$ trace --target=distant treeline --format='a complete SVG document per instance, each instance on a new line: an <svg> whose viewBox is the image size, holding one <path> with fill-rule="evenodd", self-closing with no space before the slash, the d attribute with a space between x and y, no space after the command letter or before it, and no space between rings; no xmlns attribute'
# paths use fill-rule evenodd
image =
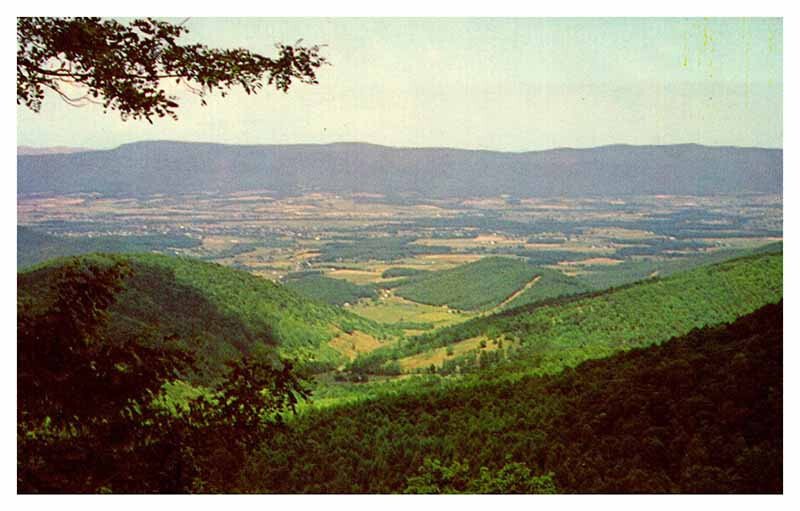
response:
<svg viewBox="0 0 800 511"><path fill-rule="evenodd" d="M382 237L354 238L346 241L333 241L325 244L320 250L320 255L314 259L319 262L358 261L378 260L385 261L391 261L421 254L449 253L450 249L446 247L428 246L413 244L415 237L400 237L386 236Z"/></svg>
<svg viewBox="0 0 800 511"><path fill-rule="evenodd" d="M17 226L17 268L25 268L54 258L98 252L112 253L166 252L176 249L196 248L202 243L199 239L181 234L124 235L82 236L71 237L50 235L27 227Z"/></svg>

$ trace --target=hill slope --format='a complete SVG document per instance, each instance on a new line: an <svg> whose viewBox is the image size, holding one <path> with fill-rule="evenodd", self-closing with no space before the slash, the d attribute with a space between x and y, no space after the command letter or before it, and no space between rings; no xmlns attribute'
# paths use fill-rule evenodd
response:
<svg viewBox="0 0 800 511"><path fill-rule="evenodd" d="M692 329L731 321L768 303L782 299L783 254L763 254L733 260L680 273L661 279L653 279L611 290L543 301L478 318L409 340L400 345L379 349L357 360L356 367L363 371L381 372L388 362L474 338L505 339L514 343L507 351L495 350L490 359L479 352L444 362L442 370L452 373L458 365L460 371L510 359L523 372L531 370L554 372L592 358L601 358L619 351L685 334Z"/></svg>
<svg viewBox="0 0 800 511"><path fill-rule="evenodd" d="M463 310L486 310L494 307L524 303L557 296L577 293L586 290L576 279L571 279L556 271L537 267L520 260L501 257L487 257L472 263L465 264L451 269L433 272L410 278L409 282L396 288L395 294L413 301L433 305L446 305L452 308Z"/></svg>
<svg viewBox="0 0 800 511"><path fill-rule="evenodd" d="M127 144L111 150L66 154L18 155L18 193L47 193L94 192L132 194L214 191L224 192L267 189L289 195L312 191L344 193L416 194L425 197L458 197L510 195L527 196L666 194L782 193L782 150L772 149L698 146L694 144L662 146L609 146L587 149L559 149L520 153L511 153L440 148L397 148L358 143L319 145L274 145L246 146L158 141Z"/></svg>
<svg viewBox="0 0 800 511"><path fill-rule="evenodd" d="M321 274L310 274L297 277L286 278L283 284L298 293L309 298L331 304L340 306L350 303L354 303L363 298L371 298L376 296L376 289L372 286L355 284L346 280L327 277Z"/></svg>
<svg viewBox="0 0 800 511"><path fill-rule="evenodd" d="M213 374L220 370L224 361L254 350L276 348L283 355L295 357L313 355L318 364L330 366L348 360L327 343L343 332L361 331L380 338L387 334L387 330L369 321L332 306L308 300L280 285L235 269L191 259L148 254L131 255L92 255L52 261L18 274L18 301L34 307L47 307L61 265L71 261L104 266L120 262L126 263L132 270L115 304L110 307L110 333L113 338L158 342L166 336L175 336L202 354L208 371Z"/></svg>
<svg viewBox="0 0 800 511"><path fill-rule="evenodd" d="M292 423L290 429L274 436L252 456L240 484L251 491L286 493L386 493L403 491L411 477L417 476L426 458L435 458L467 480L478 477L480 466L496 470L512 462L523 464L536 474L553 473L559 492L642 493L680 492L691 493L781 493L782 485L782 303L765 307L726 326L698 330L656 346L631 350L603 360L587 362L555 376L524 378L515 382L474 379L450 385L419 386L416 390L350 405L309 412Z"/></svg>

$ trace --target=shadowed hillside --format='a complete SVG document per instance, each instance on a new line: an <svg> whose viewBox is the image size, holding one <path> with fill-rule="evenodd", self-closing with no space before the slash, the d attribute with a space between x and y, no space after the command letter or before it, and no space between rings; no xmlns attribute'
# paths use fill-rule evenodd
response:
<svg viewBox="0 0 800 511"><path fill-rule="evenodd" d="M306 414L253 454L239 484L251 490L282 493L375 493L402 492L421 478L431 479L431 469L443 465L433 482L446 483L449 491L469 491L482 466L495 471L514 463L536 474L552 474L558 492L641 493L782 493L782 303L767 306L728 325L697 330L654 347L636 349L602 360L585 362L558 375L487 383L476 377L458 386L418 387L417 391ZM428 485L427 492L444 491L440 486Z"/></svg>
<svg viewBox="0 0 800 511"><path fill-rule="evenodd" d="M325 304L308 300L283 286L238 270L186 258L139 254L135 255L92 255L52 261L18 274L18 302L34 310L47 308L57 286L59 269L73 261L90 273L93 264L100 268L123 262L131 271L124 281L124 288L111 308L108 337L123 341L132 340L159 344L166 338L176 338L187 347L201 354L201 364L209 375L217 375L224 366L224 362L254 351L277 349L282 355L300 359L314 367L328 367L347 360L327 343L343 332L361 331L379 338L385 337L387 330L370 321Z"/></svg>

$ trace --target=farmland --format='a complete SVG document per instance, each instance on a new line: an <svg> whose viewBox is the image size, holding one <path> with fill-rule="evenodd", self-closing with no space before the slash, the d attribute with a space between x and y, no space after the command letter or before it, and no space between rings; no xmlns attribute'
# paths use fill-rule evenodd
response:
<svg viewBox="0 0 800 511"><path fill-rule="evenodd" d="M782 197L765 195L704 197L650 196L616 198L513 198L453 199L389 198L374 194L341 195L317 193L291 197L276 196L265 190L245 193L123 196L92 194L57 196L19 196L20 248L18 258L22 267L45 258L89 252L150 252L193 257L230 266L285 285L311 299L346 308L362 317L399 328L409 337L470 319L479 314L560 296L608 288L728 259L782 239Z"/></svg>

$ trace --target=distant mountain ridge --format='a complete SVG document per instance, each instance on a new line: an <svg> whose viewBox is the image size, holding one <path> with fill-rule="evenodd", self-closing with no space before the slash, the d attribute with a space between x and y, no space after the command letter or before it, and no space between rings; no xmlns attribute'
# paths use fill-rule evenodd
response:
<svg viewBox="0 0 800 511"><path fill-rule="evenodd" d="M66 154L80 152L91 151L91 149L80 147L54 146L50 147L37 147L20 145L22 146L17 146L17 155L30 155L53 154Z"/></svg>
<svg viewBox="0 0 800 511"><path fill-rule="evenodd" d="M782 193L783 149L711 147L692 144L653 146L612 145L586 149L556 149L519 153L443 148L398 148L362 143L275 145L237 145L160 141L125 144L115 149L64 154L18 155L18 194L90 192L132 194L203 192L228 192L269 189L282 196L309 192L407 194L429 197L458 197L510 195L517 197L656 194L701 195L749 193Z"/></svg>

